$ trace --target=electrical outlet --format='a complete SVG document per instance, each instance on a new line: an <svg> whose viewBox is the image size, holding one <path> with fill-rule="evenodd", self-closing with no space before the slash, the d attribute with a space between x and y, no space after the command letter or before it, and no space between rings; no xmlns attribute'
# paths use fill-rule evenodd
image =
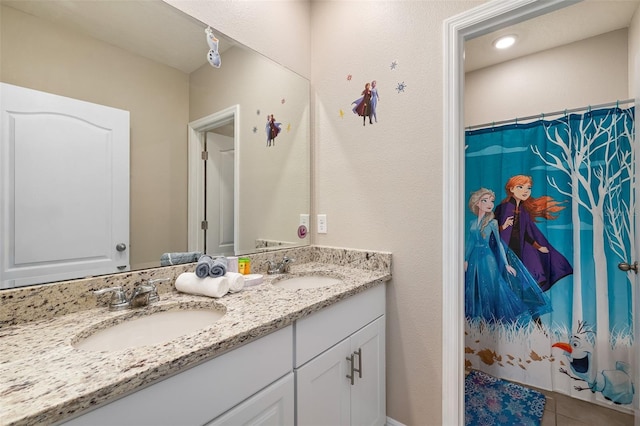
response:
<svg viewBox="0 0 640 426"><path fill-rule="evenodd" d="M309 214L300 214L300 216L299 225L304 226L305 226L307 230L309 230L310 218Z"/></svg>
<svg viewBox="0 0 640 426"><path fill-rule="evenodd" d="M325 214L318 214L317 219L317 232L320 233L327 233L327 215Z"/></svg>

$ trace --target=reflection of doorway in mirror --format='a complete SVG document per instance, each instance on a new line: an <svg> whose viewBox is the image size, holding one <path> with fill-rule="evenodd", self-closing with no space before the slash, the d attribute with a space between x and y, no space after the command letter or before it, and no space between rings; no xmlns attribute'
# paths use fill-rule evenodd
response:
<svg viewBox="0 0 640 426"><path fill-rule="evenodd" d="M205 137L206 154L205 167L205 210L204 215L207 226L204 227L205 239L205 252L209 254L219 254L230 255L234 254L234 169L235 156L233 136L218 133L220 128L206 132ZM233 123L229 126L233 129Z"/></svg>

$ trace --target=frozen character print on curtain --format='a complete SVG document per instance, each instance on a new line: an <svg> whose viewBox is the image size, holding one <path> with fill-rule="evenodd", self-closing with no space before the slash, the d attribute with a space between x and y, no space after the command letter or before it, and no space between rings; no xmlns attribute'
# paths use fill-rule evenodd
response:
<svg viewBox="0 0 640 426"><path fill-rule="evenodd" d="M363 117L363 126L367 125L366 124L366 119L368 118L370 124L373 124L372 119L372 101L373 93L371 88L371 84L367 82L364 89L361 94L359 98L351 103L356 105L352 109L353 113L357 114L359 116ZM377 88L375 94L377 95Z"/></svg>
<svg viewBox="0 0 640 426"><path fill-rule="evenodd" d="M498 230L498 223L494 217L493 209L495 200L494 192L484 187L472 193L468 205L476 217L471 221L465 249L465 315L471 320L483 320L489 323L527 323L532 319L551 311L550 301L544 294L519 260L512 252L508 254L508 248L501 242Z"/></svg>
<svg viewBox="0 0 640 426"><path fill-rule="evenodd" d="M586 386L574 386L574 389L580 391L589 390L593 393L599 392L608 400L616 404L632 404L635 390L630 374L630 364L620 361L615 361L615 369L597 371L593 360L595 336L595 332L583 321L579 321L577 330L568 343L562 342L555 343L551 346L563 350L569 365L571 372L561 367L559 371L574 380L586 382Z"/></svg>
<svg viewBox="0 0 640 426"><path fill-rule="evenodd" d="M275 139L278 135L280 133L282 124L278 122L276 122L273 114L267 115L267 123L265 128L267 136L267 147L275 146Z"/></svg>
<svg viewBox="0 0 640 426"><path fill-rule="evenodd" d="M517 255L543 291L549 290L553 284L562 278L572 274L573 270L567 259L552 246L536 225L536 221L540 218L551 220L557 218L555 214L565 207L548 195L536 198L531 197L533 182L531 176L515 175L508 179L505 185L506 197L497 207L495 211L496 218L500 226L500 236L512 251Z"/></svg>

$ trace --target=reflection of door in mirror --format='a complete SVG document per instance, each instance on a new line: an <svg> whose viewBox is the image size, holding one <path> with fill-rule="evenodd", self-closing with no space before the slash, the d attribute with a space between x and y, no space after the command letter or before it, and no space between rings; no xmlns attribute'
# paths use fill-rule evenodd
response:
<svg viewBox="0 0 640 426"><path fill-rule="evenodd" d="M129 165L129 112L8 84L0 83L2 124L0 173L3 183L2 191L0 266L1 289L51 281L52 278L61 279L123 271L129 269Z"/></svg>
<svg viewBox="0 0 640 426"><path fill-rule="evenodd" d="M234 170L235 154L233 132L233 122L227 125L207 131L205 138L206 147L205 164L205 224L204 228L205 236L205 243L204 252L213 255L234 255ZM231 135L224 134L223 129L230 129Z"/></svg>

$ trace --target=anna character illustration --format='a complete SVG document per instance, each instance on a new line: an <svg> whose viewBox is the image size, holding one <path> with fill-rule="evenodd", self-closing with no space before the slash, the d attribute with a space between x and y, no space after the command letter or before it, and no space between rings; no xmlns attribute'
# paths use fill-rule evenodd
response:
<svg viewBox="0 0 640 426"><path fill-rule="evenodd" d="M517 175L511 177L505 185L506 197L495 210L496 219L500 225L500 237L519 258L543 291L547 291L555 283L562 278L573 273L573 270L567 259L552 246L536 225L538 218L552 220L557 218L556 213L565 208L551 197L547 196L536 198L531 197L531 191L533 183L531 176Z"/></svg>
<svg viewBox="0 0 640 426"><path fill-rule="evenodd" d="M481 188L472 194L469 201L469 207L477 217L471 221L469 233L465 248L465 314L470 319L483 319L489 322L526 322L552 310L548 297L543 293L517 257L506 248L500 239L497 222L494 218L493 208L496 195L489 189Z"/></svg>
<svg viewBox="0 0 640 426"><path fill-rule="evenodd" d="M352 111L358 115L363 117L363 127L366 123L366 118L369 117L370 124L373 124L371 120L371 102L372 94L371 87L370 83L366 83L363 91L360 98L352 102L352 104L356 104Z"/></svg>
<svg viewBox="0 0 640 426"><path fill-rule="evenodd" d="M281 131L281 123L275 121L274 115L272 114L267 116L266 132L267 134L267 147L271 146L275 146L275 139Z"/></svg>

